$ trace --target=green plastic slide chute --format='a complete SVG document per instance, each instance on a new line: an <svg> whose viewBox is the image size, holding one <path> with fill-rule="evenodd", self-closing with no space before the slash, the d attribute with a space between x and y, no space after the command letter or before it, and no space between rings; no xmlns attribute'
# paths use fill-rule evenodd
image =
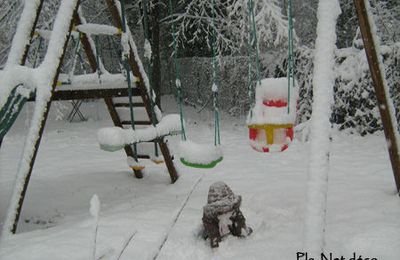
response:
<svg viewBox="0 0 400 260"><path fill-rule="evenodd" d="M11 128L29 97L19 94L19 90L25 87L22 85L17 85L11 92L6 102L2 108L0 110L0 140L2 140L10 128Z"/></svg>
<svg viewBox="0 0 400 260"><path fill-rule="evenodd" d="M212 87L214 117L214 145L212 152L219 155L212 159L206 162L202 161L201 163L189 160L185 154L181 154L180 160L185 166L196 168L207 169L215 167L218 163L222 161L223 157L222 153L216 153L214 152L220 149L221 142L220 125L219 104L218 99L219 95L218 90L218 78L217 80L218 63L216 55L216 33L214 19L215 21L215 4L212 0L212 14L213 18L211 19L212 35L211 39L212 63L212 80L213 78ZM172 21L173 50L173 59L175 71L175 82L177 93L179 112L181 120L182 142L184 143L188 141L184 124L182 88L180 77L180 72L178 60L178 51L177 34L175 26L175 21ZM172 18L173 8L172 1L169 0L169 13ZM195 144L198 147L203 147L203 149L210 149L208 145Z"/></svg>
<svg viewBox="0 0 400 260"><path fill-rule="evenodd" d="M20 85L15 86L12 90L8 96L7 100L3 107L0 108L0 147L4 137L16 120L27 100L34 97L36 92L35 90L31 91L26 89L22 84L18 84ZM39 52L43 42L43 38L40 38L37 48L33 66L35 69L39 55ZM20 94L24 92L24 95Z"/></svg>

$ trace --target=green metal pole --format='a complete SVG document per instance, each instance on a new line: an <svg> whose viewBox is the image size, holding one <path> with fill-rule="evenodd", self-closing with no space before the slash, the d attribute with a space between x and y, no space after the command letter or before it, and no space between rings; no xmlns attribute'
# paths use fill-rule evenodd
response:
<svg viewBox="0 0 400 260"><path fill-rule="evenodd" d="M290 102L291 94L290 92L292 87L294 87L294 73L293 69L294 65L293 36L293 28L292 7L292 0L289 0L288 5L288 63L287 67L288 87L288 92L287 101L288 99L287 112L289 115L290 111Z"/></svg>
<svg viewBox="0 0 400 260"><path fill-rule="evenodd" d="M219 119L218 98L218 90L219 86L217 76L217 69L216 50L216 34L215 23L214 21L216 16L215 13L215 0L213 0L212 3L212 27L211 46L212 54L213 82L212 88L213 96L214 119L215 120L214 127L214 144L215 146L220 145L220 136Z"/></svg>
<svg viewBox="0 0 400 260"><path fill-rule="evenodd" d="M135 123L133 105L133 96L132 92L133 92L132 88L132 84L130 74L130 69L128 61L129 57L128 58L125 54L124 58L124 66L125 68L128 86L128 92L129 104L130 112L131 124L132 130L135 130ZM126 33L126 25L125 4L125 0L121 0L121 11L122 25L122 29L123 33ZM137 151L137 145L133 144L134 155L134 159L137 163L138 162Z"/></svg>

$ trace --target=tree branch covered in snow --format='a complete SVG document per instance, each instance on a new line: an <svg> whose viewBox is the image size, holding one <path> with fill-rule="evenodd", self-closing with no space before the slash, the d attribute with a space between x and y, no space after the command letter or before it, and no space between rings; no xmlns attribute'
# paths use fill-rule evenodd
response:
<svg viewBox="0 0 400 260"><path fill-rule="evenodd" d="M15 31L16 25L22 11L23 1L20 0L16 1L4 1L0 2L0 31L4 33L0 33L0 66L3 66L7 57L8 52L11 46L11 41Z"/></svg>
<svg viewBox="0 0 400 260"><path fill-rule="evenodd" d="M181 0L173 15L169 17L168 21L176 23L178 41L181 46L186 47L195 44L202 44L210 49L210 40L214 29L216 34L217 54L230 54L239 52L241 48L246 47L248 36L248 27L247 8L248 0L215 0L214 7L215 11L214 15L211 8L212 0L197 0L189 1ZM287 40L287 33L288 21L282 10L281 5L278 0L254 0L256 25L260 47L264 47L268 45L277 45ZM214 28L211 22L214 16Z"/></svg>

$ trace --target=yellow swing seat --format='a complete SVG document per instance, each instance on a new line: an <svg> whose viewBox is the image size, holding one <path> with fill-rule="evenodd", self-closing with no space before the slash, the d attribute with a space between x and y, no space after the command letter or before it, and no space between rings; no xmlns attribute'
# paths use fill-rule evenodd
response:
<svg viewBox="0 0 400 260"><path fill-rule="evenodd" d="M253 149L257 151L262 152L283 151L287 149L290 143L293 139L293 124L287 123L289 124L254 124L248 125L249 130L249 134L250 144Z"/></svg>

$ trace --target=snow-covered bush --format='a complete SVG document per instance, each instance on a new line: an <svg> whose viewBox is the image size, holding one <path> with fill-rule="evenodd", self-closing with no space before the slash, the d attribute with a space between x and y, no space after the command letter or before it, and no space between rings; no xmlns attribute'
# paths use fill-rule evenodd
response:
<svg viewBox="0 0 400 260"><path fill-rule="evenodd" d="M347 129L351 132L357 133L363 135L377 131L382 129L382 125L369 69L364 50L353 46L354 47L339 49L336 52L336 80L334 97L335 101L332 110L331 122L336 125L341 130ZM313 53L312 49L304 48L299 48L296 52L296 61L295 74L300 86L300 93L298 107L298 123L301 123L309 119L311 115L312 93L312 73ZM391 46L382 46L383 58L387 77L391 95L395 107L398 120L400 119L400 66L399 62L400 52L400 44L395 44ZM269 73L275 77L281 76L285 76L286 56L282 54L281 59L274 57L277 64L269 65L270 66L276 66L275 74Z"/></svg>
<svg viewBox="0 0 400 260"><path fill-rule="evenodd" d="M388 64L386 72L387 80L388 84L390 87L390 93L393 100L394 105L396 112L397 123L398 122L400 122L400 43L397 43L393 45L393 46L385 56L388 62L385 63Z"/></svg>
<svg viewBox="0 0 400 260"><path fill-rule="evenodd" d="M335 102L332 109L331 122L341 130L346 130L363 135L383 129L375 95L364 50L359 47L351 47L336 50L336 73L335 95ZM245 115L249 107L249 100L247 94L247 57L239 56L235 57L221 57L221 84L220 89L221 97L220 102L221 108L233 115ZM210 58L185 58L179 60L182 67L182 83L185 99L188 103L201 107L206 105L211 108L212 102L208 102L211 93L210 66L211 62ZM313 61L314 57L313 49L305 47L297 47L295 54L295 77L299 84L299 95L297 123L305 122L311 117L312 97ZM398 121L400 121L400 43L389 46L382 46L383 55L387 78L395 108ZM274 50L262 56L262 78L286 76L286 51ZM170 93L174 91L173 84L171 84L172 88ZM173 72L167 75L173 76Z"/></svg>
<svg viewBox="0 0 400 260"><path fill-rule="evenodd" d="M340 129L354 129L354 131L363 135L367 133L371 133L379 129L381 125L379 111L376 105L376 99L369 73L369 69L364 51L353 47L349 48L339 49L336 54L336 74L335 97L335 104L333 107L332 122L338 125Z"/></svg>
<svg viewBox="0 0 400 260"><path fill-rule="evenodd" d="M362 48L352 47L338 50L336 64L337 83L335 87L335 104L333 108L333 116L332 121L339 126L339 129L350 129L354 132L364 135L382 129L382 124L374 90L365 53ZM381 47L386 75L392 100L396 109L396 117L399 118L400 87L399 89L400 74L399 71L400 67L398 58L400 53L400 47L398 43L393 45Z"/></svg>

